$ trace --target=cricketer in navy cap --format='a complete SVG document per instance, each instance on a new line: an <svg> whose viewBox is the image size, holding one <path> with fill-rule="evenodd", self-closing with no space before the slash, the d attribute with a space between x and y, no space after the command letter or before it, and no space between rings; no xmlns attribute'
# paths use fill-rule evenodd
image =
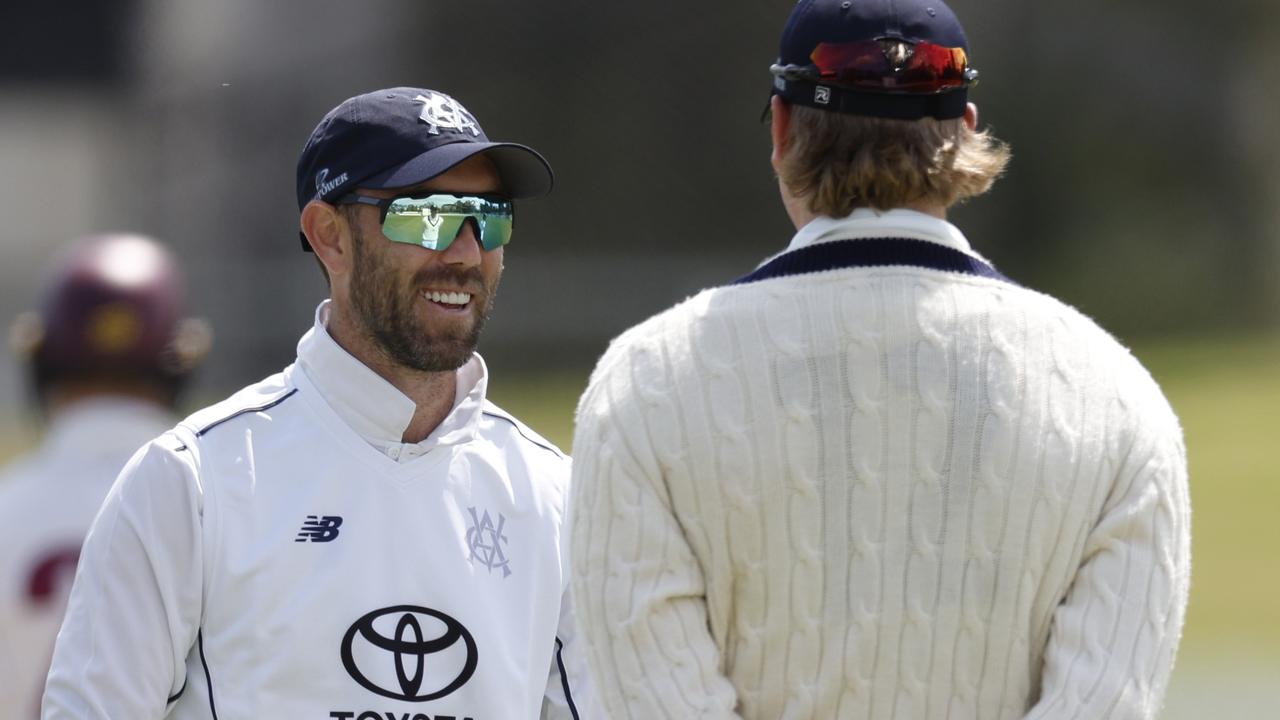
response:
<svg viewBox="0 0 1280 720"><path fill-rule="evenodd" d="M514 201L548 192L553 178L545 159L525 145L490 141L475 116L456 99L437 90L401 87L366 93L343 102L318 124L298 161L299 227L330 283L291 365L186 419L145 447L122 472L86 539L42 704L46 720L257 718L596 718L568 584L564 543L570 458L488 399L489 369L476 348L498 288L514 226Z"/></svg>
<svg viewBox="0 0 1280 720"><path fill-rule="evenodd" d="M944 4L936 0L805 0L795 7L784 29L777 62L771 68L775 77L773 93L793 103L851 113L898 119L955 118L964 116L968 88L976 84L978 73L967 64L968 41L956 15ZM894 58L881 54L886 43L898 45L902 51Z"/></svg>
<svg viewBox="0 0 1280 720"><path fill-rule="evenodd" d="M1076 309L1004 277L947 218L953 205L988 191L1009 160L1009 148L978 127L968 43L954 15L940 0L800 0L787 21L773 70L769 125L780 200L796 231L752 272L683 301L613 339L577 405L570 505L572 589L604 717L718 720L837 719L1065 720L1069 718L1152 719L1158 715L1186 609L1190 543L1186 461L1177 420L1160 390L1128 351ZM728 203L719 212L758 212Z"/></svg>

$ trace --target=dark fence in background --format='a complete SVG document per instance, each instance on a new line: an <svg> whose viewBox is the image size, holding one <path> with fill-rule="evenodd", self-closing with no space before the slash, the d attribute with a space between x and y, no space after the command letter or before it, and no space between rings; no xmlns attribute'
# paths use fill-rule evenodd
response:
<svg viewBox="0 0 1280 720"><path fill-rule="evenodd" d="M65 59L81 45L27 40L20 54L0 54L0 123L13 111L28 119L0 124L1 207L10 221L0 268L8 317L30 301L37 275L31 270L61 239L92 230L129 227L167 239L180 249L194 280L197 310L210 317L220 338L205 383L213 392L230 389L287 363L325 288L313 261L297 249L293 166L302 143L321 114L346 96L385 85L416 84L451 92L478 115L491 137L524 141L545 152L558 172L554 195L522 206L498 308L482 348L502 368L588 365L614 333L707 285L736 277L785 244L791 235L769 166L767 128L760 123L776 40L791 3L744 0L673 4L498 0L370 2L137 0L114 3L128 23L101 22L106 39L86 45L102 78ZM1052 3L956 0L951 4L965 21L982 81L973 94L985 124L1014 147L1012 168L991 194L957 210L953 219L1007 275L1067 299L1124 337L1275 325L1280 318L1279 140L1280 6L1263 1L1221 0L1210 9L1191 0ZM28 168L48 154L24 148L88 147L42 174L41 187L30 187ZM66 213L48 213L48 196L60 185L74 190ZM43 127L35 119L78 111L99 120ZM67 71L27 74L45 58L62 58ZM49 33L49 22L31 20L33 33Z"/></svg>

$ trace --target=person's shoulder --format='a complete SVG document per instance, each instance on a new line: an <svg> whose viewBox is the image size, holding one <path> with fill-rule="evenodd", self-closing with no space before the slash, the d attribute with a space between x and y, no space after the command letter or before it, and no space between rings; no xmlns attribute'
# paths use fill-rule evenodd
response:
<svg viewBox="0 0 1280 720"><path fill-rule="evenodd" d="M274 410L281 407L299 391L288 379L286 373L277 373L238 391L222 401L204 408L190 415L178 424L178 432L197 438L201 438L221 427L251 416L270 416Z"/></svg>
<svg viewBox="0 0 1280 720"><path fill-rule="evenodd" d="M137 498L160 497L173 508L200 508L211 481L217 478L202 471L210 457L218 455L222 446L208 443L210 437L217 438L217 428L229 427L238 422L256 422L265 420L268 427L280 418L275 411L298 391L288 380L286 373L280 373L244 388L224 400L197 411L138 449L126 463L112 492L125 503L146 502Z"/></svg>
<svg viewBox="0 0 1280 720"><path fill-rule="evenodd" d="M557 515L562 512L567 495L572 465L571 459L554 444L508 412L486 400L483 407L480 428L481 439L495 452L501 453L501 460L512 474L527 478L529 488L541 507L558 508ZM524 472L517 472L514 468L522 468Z"/></svg>
<svg viewBox="0 0 1280 720"><path fill-rule="evenodd" d="M570 460L561 449L514 416L490 401L486 400L483 405L482 414L486 421L482 426L482 432L491 440L502 440L505 447L515 447L541 461L555 464L566 463Z"/></svg>
<svg viewBox="0 0 1280 720"><path fill-rule="evenodd" d="M597 365L593 377L611 367L624 358L639 353L656 351L686 331L689 326L713 311L713 301L724 288L711 288L703 290L632 326L612 339Z"/></svg>
<svg viewBox="0 0 1280 720"><path fill-rule="evenodd" d="M1020 304L1028 336L1027 341L1045 343L1053 371L1065 377L1073 375L1072 369L1091 368L1091 374L1100 390L1122 404L1126 412L1147 429L1159 432L1181 433L1174 411L1154 377L1128 346L1094 319L1077 308L1053 296L1036 291L1026 291Z"/></svg>
<svg viewBox="0 0 1280 720"><path fill-rule="evenodd" d="M1047 337L1053 345L1050 349L1060 352L1071 351L1101 354L1095 359L1114 362L1126 367L1141 367L1129 348L1093 318L1074 306L1054 296L1037 290L1016 286L1006 292L1018 293L1014 296L1006 296L1006 315L1018 317L1025 325L1028 333L1038 333Z"/></svg>

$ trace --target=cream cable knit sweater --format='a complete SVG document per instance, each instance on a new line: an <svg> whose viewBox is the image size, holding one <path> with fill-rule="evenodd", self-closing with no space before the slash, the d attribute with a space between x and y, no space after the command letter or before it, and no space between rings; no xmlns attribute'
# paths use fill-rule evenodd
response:
<svg viewBox="0 0 1280 720"><path fill-rule="evenodd" d="M573 490L573 584L595 680L610 718L1001 718L1153 718L1159 709L1181 631L1189 582L1189 505L1183 443L1177 420L1151 377L1127 351L1086 317L1050 297L1000 281L910 267L844 269L708 290L620 336L599 363L578 409ZM793 247L834 237L911 236L969 250L952 225L899 211L879 217L862 212L797 236Z"/></svg>

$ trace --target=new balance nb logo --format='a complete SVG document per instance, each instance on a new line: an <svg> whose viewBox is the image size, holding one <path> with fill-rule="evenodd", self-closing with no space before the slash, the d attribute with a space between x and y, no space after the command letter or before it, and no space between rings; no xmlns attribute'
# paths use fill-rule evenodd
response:
<svg viewBox="0 0 1280 720"><path fill-rule="evenodd" d="M344 519L340 516L322 516L308 515L299 532L295 542L329 542L337 538L339 534L339 529Z"/></svg>

